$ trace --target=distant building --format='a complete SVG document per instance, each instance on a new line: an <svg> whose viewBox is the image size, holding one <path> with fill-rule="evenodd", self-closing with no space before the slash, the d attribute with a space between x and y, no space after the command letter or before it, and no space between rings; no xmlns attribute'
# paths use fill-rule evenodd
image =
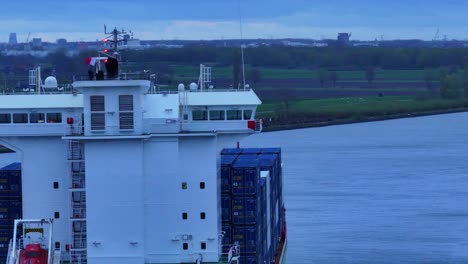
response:
<svg viewBox="0 0 468 264"><path fill-rule="evenodd" d="M57 42L57 45L61 47L65 47L67 44L67 40L64 38L59 38L61 39L57 39L56 44Z"/></svg>
<svg viewBox="0 0 468 264"><path fill-rule="evenodd" d="M373 42L359 42L353 43L353 46L356 47L379 47L379 42L375 41Z"/></svg>
<svg viewBox="0 0 468 264"><path fill-rule="evenodd" d="M310 47L311 45L307 43L298 42L287 40L286 40L281 43L285 46L292 47Z"/></svg>
<svg viewBox="0 0 468 264"><path fill-rule="evenodd" d="M35 48L41 48L42 46L42 39L40 38L33 38L32 41L32 47Z"/></svg>
<svg viewBox="0 0 468 264"><path fill-rule="evenodd" d="M352 33L339 33L337 39L338 43L344 45L348 45L350 40L351 34Z"/></svg>
<svg viewBox="0 0 468 264"><path fill-rule="evenodd" d="M328 43L324 42L314 42L310 45L313 47L328 47Z"/></svg>
<svg viewBox="0 0 468 264"><path fill-rule="evenodd" d="M14 45L18 44L17 41L17 34L15 33L10 33L9 36L9 40L8 44L10 45Z"/></svg>

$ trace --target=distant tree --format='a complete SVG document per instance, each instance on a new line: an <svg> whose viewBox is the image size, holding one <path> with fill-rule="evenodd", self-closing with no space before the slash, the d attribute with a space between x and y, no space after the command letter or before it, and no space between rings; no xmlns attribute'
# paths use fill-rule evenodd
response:
<svg viewBox="0 0 468 264"><path fill-rule="evenodd" d="M433 70L428 69L428 70L425 71L424 78L425 83L426 87L429 92L432 92L433 88L433 82L436 80L435 75Z"/></svg>
<svg viewBox="0 0 468 264"><path fill-rule="evenodd" d="M461 97L461 91L457 77L455 74L448 74L450 75L446 75L442 82L441 90L441 94L442 98L447 99L455 99Z"/></svg>
<svg viewBox="0 0 468 264"><path fill-rule="evenodd" d="M337 87L336 86L336 83L339 77L337 72L334 70L332 70L329 75L330 75L330 80L331 80L333 84L333 88Z"/></svg>
<svg viewBox="0 0 468 264"><path fill-rule="evenodd" d="M463 95L466 97L468 97L468 69L465 69L462 73L461 71L459 83L461 87L460 87L463 92Z"/></svg>
<svg viewBox="0 0 468 264"><path fill-rule="evenodd" d="M257 68L253 68L249 71L248 75L251 82L256 83L260 81L261 79L261 73L259 69Z"/></svg>
<svg viewBox="0 0 468 264"><path fill-rule="evenodd" d="M449 72L447 73L452 74L456 74L458 72L458 68L457 65L452 65L454 64L450 65L449 70L448 68Z"/></svg>
<svg viewBox="0 0 468 264"><path fill-rule="evenodd" d="M327 70L321 69L317 71L317 76L320 83L321 88L323 88L325 84L325 83L328 79L328 72L326 71Z"/></svg>
<svg viewBox="0 0 468 264"><path fill-rule="evenodd" d="M241 56L238 50L234 50L232 60L232 85L234 89L236 89L240 87L241 73Z"/></svg>
<svg viewBox="0 0 468 264"><path fill-rule="evenodd" d="M375 68L373 67L368 67L365 73L367 81L372 85L372 84L375 79Z"/></svg>

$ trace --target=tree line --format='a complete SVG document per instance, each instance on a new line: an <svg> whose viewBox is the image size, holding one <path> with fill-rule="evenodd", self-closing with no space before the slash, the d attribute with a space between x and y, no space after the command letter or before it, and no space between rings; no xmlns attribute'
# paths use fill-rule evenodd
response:
<svg viewBox="0 0 468 264"><path fill-rule="evenodd" d="M371 69L391 69L395 70L414 69L433 69L437 68L456 69L468 68L468 48L400 48L366 47L355 48L337 47L311 48L297 47L273 47L245 48L245 62L253 68L260 67L272 67L292 69L296 68L317 69L325 69L331 73L327 76L335 85L338 78L335 71L346 70L365 70L367 80L373 80L375 74ZM240 54L239 49L222 47L218 48L213 47L192 45L181 48L171 49L164 49L158 48L143 50L131 50L122 52L123 61L135 65L135 69L139 67L144 67L154 72L169 73L171 64L178 64L197 65L201 63L210 63L220 66L233 66L233 80L242 80L239 72ZM86 57L96 56L97 51L83 51L73 56L67 56L66 50L58 50L42 58L27 56L8 56L0 55L0 71L4 78L8 78L8 75L23 74L25 70L41 64L45 71L54 71L59 78L69 80L75 74L86 73L88 67L84 62ZM247 73L258 79L260 73L255 71ZM317 76L321 81L323 76Z"/></svg>

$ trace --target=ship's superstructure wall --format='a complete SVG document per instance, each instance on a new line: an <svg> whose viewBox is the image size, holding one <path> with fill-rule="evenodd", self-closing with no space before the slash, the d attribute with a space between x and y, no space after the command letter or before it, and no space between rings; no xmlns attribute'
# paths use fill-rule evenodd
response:
<svg viewBox="0 0 468 264"><path fill-rule="evenodd" d="M137 139L113 140L111 145L108 140L93 140L85 143L87 179L87 216L93 216L93 220L88 222L88 263L144 263L169 263L192 262L200 256L207 262L217 262L219 258L218 246L217 181L216 161L217 155L217 142L215 136L193 136L183 137L156 137L146 140Z"/></svg>
<svg viewBox="0 0 468 264"><path fill-rule="evenodd" d="M22 176L23 218L54 218L53 242L56 248L62 250L63 259L71 263L116 264L219 262L221 255L221 231L219 189L219 154L222 148L235 145L236 141L255 132L262 125L254 120L257 105L261 103L253 91L222 92L181 91L175 94L150 92L150 81L136 80L79 81L72 85L82 94L38 95L11 96L18 102L11 103L6 96L0 96L0 118L0 144L8 146L17 152L22 165Z"/></svg>

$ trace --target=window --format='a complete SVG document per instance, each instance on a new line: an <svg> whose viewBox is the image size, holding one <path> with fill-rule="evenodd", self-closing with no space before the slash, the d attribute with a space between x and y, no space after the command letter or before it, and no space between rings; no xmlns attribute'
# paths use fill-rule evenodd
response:
<svg viewBox="0 0 468 264"><path fill-rule="evenodd" d="M243 113L244 113L243 115L243 119L246 120L250 120L252 119L252 115L253 111L251 110L244 110Z"/></svg>
<svg viewBox="0 0 468 264"><path fill-rule="evenodd" d="M182 182L182 189L185 190L187 189L187 183L186 182Z"/></svg>
<svg viewBox="0 0 468 264"><path fill-rule="evenodd" d="M47 123L62 123L62 114L60 113L47 113L46 115L47 119Z"/></svg>
<svg viewBox="0 0 468 264"><path fill-rule="evenodd" d="M28 114L24 113L14 113L13 116L13 123L22 123L20 124L28 123Z"/></svg>
<svg viewBox="0 0 468 264"><path fill-rule="evenodd" d="M208 120L208 115L207 111L193 111L192 114L192 120L199 121Z"/></svg>
<svg viewBox="0 0 468 264"><path fill-rule="evenodd" d="M183 250L188 250L188 243L183 243Z"/></svg>
<svg viewBox="0 0 468 264"><path fill-rule="evenodd" d="M60 242L55 242L55 249L60 249Z"/></svg>
<svg viewBox="0 0 468 264"><path fill-rule="evenodd" d="M201 212L200 215L200 219L206 219L206 213L205 212Z"/></svg>
<svg viewBox="0 0 468 264"><path fill-rule="evenodd" d="M0 114L0 124L7 124L11 123L11 114L7 113L9 114Z"/></svg>
<svg viewBox="0 0 468 264"><path fill-rule="evenodd" d="M215 111L210 111L210 120L225 120L225 111L223 110L213 110Z"/></svg>
<svg viewBox="0 0 468 264"><path fill-rule="evenodd" d="M242 111L240 110L227 110L227 120L242 120Z"/></svg>
<svg viewBox="0 0 468 264"><path fill-rule="evenodd" d="M134 128L134 115L133 111L134 107L133 100L133 95L120 95L119 98L119 113L120 129L125 130L130 130Z"/></svg>
<svg viewBox="0 0 468 264"><path fill-rule="evenodd" d="M184 120L188 120L188 114L184 114L183 117Z"/></svg>
<svg viewBox="0 0 468 264"><path fill-rule="evenodd" d="M188 213L184 212L183 214L182 212L182 219L187 220L188 218Z"/></svg>
<svg viewBox="0 0 468 264"><path fill-rule="evenodd" d="M200 189L205 189L205 182L200 182Z"/></svg>
<svg viewBox="0 0 468 264"><path fill-rule="evenodd" d="M104 96L90 96L90 100L91 120L91 130L97 131L106 129L105 128L105 103Z"/></svg>
<svg viewBox="0 0 468 264"><path fill-rule="evenodd" d="M61 218L60 217L60 213L59 212L55 212L54 214L54 218L57 219Z"/></svg>
<svg viewBox="0 0 468 264"><path fill-rule="evenodd" d="M30 116L30 123L45 123L45 114L41 113L31 113Z"/></svg>
<svg viewBox="0 0 468 264"><path fill-rule="evenodd" d="M59 183L58 182L54 182L53 184L53 188L56 189L60 188L59 187Z"/></svg>
<svg viewBox="0 0 468 264"><path fill-rule="evenodd" d="M202 250L206 250L206 242L201 242L201 248Z"/></svg>

